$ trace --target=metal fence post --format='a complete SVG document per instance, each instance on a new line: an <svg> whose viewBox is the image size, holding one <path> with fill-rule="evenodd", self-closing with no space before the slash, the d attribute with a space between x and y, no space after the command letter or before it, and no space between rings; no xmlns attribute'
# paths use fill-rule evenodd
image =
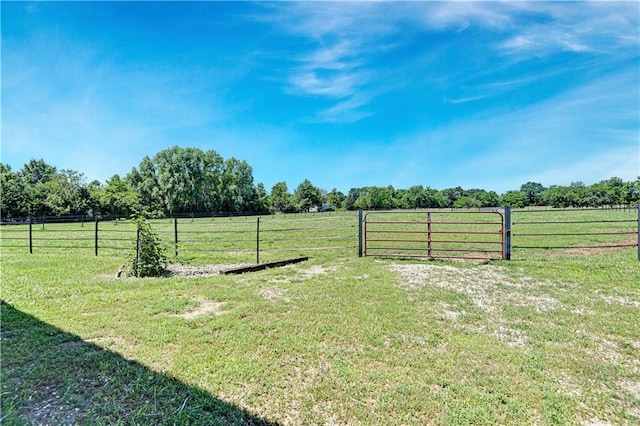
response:
<svg viewBox="0 0 640 426"><path fill-rule="evenodd" d="M260 248L259 250L260 244L259 246L260 240L260 217L257 217L256 232L256 263L259 264L260 262Z"/></svg>
<svg viewBox="0 0 640 426"><path fill-rule="evenodd" d="M174 217L174 236L175 252L175 256L178 257L178 221L177 217Z"/></svg>
<svg viewBox="0 0 640 426"><path fill-rule="evenodd" d="M137 223L137 228L136 249L136 258L134 266L134 276L138 277L139 275L139 269L141 250L141 243L140 236L141 232L140 227L140 223Z"/></svg>
<svg viewBox="0 0 640 426"><path fill-rule="evenodd" d="M99 224L98 226L99 221L97 215L95 218L95 256L98 256L98 234Z"/></svg>
<svg viewBox="0 0 640 426"><path fill-rule="evenodd" d="M428 257L431 258L432 254L432 229L431 216L431 212L427 212L427 223L428 251Z"/></svg>
<svg viewBox="0 0 640 426"><path fill-rule="evenodd" d="M358 217L358 227L359 231L358 240L358 257L362 257L363 255L363 210L359 208Z"/></svg>
<svg viewBox="0 0 640 426"><path fill-rule="evenodd" d="M512 223L511 216L512 210L510 206L504 206L505 215L504 220L505 221L504 226L504 233L503 238L505 239L504 252L504 259L511 260L511 229Z"/></svg>
<svg viewBox="0 0 640 426"><path fill-rule="evenodd" d="M32 234L33 218L31 217L29 217L29 250L30 254L33 254L33 239Z"/></svg>

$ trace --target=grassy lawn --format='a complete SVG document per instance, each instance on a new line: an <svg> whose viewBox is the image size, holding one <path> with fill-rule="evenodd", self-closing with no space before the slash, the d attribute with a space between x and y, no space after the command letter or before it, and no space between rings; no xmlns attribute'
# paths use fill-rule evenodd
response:
<svg viewBox="0 0 640 426"><path fill-rule="evenodd" d="M610 249L577 254L565 251L534 251L525 259L484 263L358 258L353 248L312 251L308 262L241 275L179 275L168 278L115 279L113 275L123 261L124 254L95 257L91 250L35 252L5 250L2 254L2 419L6 424L196 424L639 424L640 420L640 270L636 249ZM230 256L201 252L185 260L194 265L232 263Z"/></svg>

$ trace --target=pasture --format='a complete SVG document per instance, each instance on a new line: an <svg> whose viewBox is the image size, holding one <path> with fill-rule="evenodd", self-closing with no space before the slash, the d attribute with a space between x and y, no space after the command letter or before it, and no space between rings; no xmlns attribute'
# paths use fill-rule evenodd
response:
<svg viewBox="0 0 640 426"><path fill-rule="evenodd" d="M89 233L80 249L46 247L37 247L31 255L23 248L2 248L2 420L8 424L439 424L631 424L640 422L640 265L635 247L583 249L584 239L574 235L540 237L524 235L513 244L539 248L514 252L513 261L467 262L357 257L352 215L333 214L320 221L312 216L294 216L286 227L275 218L263 218L260 230L276 234L278 241L261 241L261 262L306 254L308 262L241 275L217 275L219 266L255 262L255 235L238 231L255 227L255 218L196 219L183 237L173 277L118 280L113 276L131 247L130 233L124 233L96 258ZM630 242L635 223L602 222L602 236L588 236L590 245ZM539 225L519 222L549 221L550 213L514 218L514 233L528 234ZM585 217L570 216L571 224L553 224L553 233L582 234ZM37 231L71 235L81 224L47 224ZM171 244L172 222L166 219L152 225ZM637 217L635 212L592 212L606 218ZM210 239L229 242L230 236L246 245L211 246ZM127 222L105 224L99 235L108 237L106 226L126 230ZM543 251L547 245L570 247Z"/></svg>

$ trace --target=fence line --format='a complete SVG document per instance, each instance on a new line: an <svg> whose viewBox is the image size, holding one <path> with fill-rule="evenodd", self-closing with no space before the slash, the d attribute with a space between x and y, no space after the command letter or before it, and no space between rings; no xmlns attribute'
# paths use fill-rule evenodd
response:
<svg viewBox="0 0 640 426"><path fill-rule="evenodd" d="M590 209L525 210L514 210L513 215L519 219L509 223L512 227L511 235L518 243L513 245L513 249L522 250L583 249L623 248L630 247L638 247L638 260L640 260L640 205L634 208ZM635 211L635 217L621 218L615 219L600 217L566 220L561 220L555 217L571 212L575 215L581 215L598 216L598 213L627 215ZM635 236L626 240L611 238L614 236Z"/></svg>
<svg viewBox="0 0 640 426"><path fill-rule="evenodd" d="M172 249L176 256L192 253L217 252L256 253L256 262L262 253L309 250L355 249L356 231L355 215L350 214L327 217L310 218L272 217L233 218L228 222L226 217L217 217L153 219L148 220L153 230L165 245ZM73 218L68 222L64 222L62 217L51 220L41 218L2 223L0 238L0 249L28 249L29 253L52 249L83 250L94 250L96 257L104 250L113 255L112 251L135 251L137 229L132 221L92 219L96 226L87 226L90 222L85 218ZM316 221L329 219L335 224L318 226ZM337 223L334 219L351 222L346 224ZM288 226L295 222L296 226Z"/></svg>
<svg viewBox="0 0 640 426"><path fill-rule="evenodd" d="M152 227L166 245L173 249L176 256L192 253L255 253L258 261L262 253L343 250L363 251L363 232L369 232L369 242L377 242L379 233L392 232L398 235L397 240L408 238L416 231L399 224L390 230L363 229L363 214L358 212L318 213L241 217L199 215L149 220ZM532 250L622 248L637 247L640 261L640 208L625 208L607 209L505 209L504 239L504 258L509 260L513 251L523 257ZM2 222L0 229L0 249L24 249L30 253L46 250L93 250L96 256L105 252L110 255L135 250L136 230L133 222L116 218L99 218L87 216L78 216L67 219L42 217ZM458 243L458 231L454 229L430 229L431 243ZM466 243L483 245L494 244L481 237L483 230L473 228L474 224L469 224L463 234L478 234L478 238L469 237ZM439 214L451 211L442 209L430 211ZM397 213L426 213L410 210ZM434 241L439 233L443 241ZM445 219L439 225L448 226ZM415 257L407 250L408 257ZM463 225L462 220L454 225Z"/></svg>

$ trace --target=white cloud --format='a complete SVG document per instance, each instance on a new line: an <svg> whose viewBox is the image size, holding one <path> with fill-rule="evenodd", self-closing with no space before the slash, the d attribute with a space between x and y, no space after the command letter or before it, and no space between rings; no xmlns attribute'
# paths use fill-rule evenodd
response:
<svg viewBox="0 0 640 426"><path fill-rule="evenodd" d="M322 111L317 115L316 119L321 122L334 123L345 123L358 121L371 115L371 112L361 109L364 106L366 106L369 100L363 95L354 95L347 99L334 105L330 108Z"/></svg>
<svg viewBox="0 0 640 426"><path fill-rule="evenodd" d="M393 51L404 46L420 33L445 34L449 37L452 30L463 31L470 27L482 28L494 36L488 49L506 56L500 61L493 61L491 69L469 69L463 81L474 75L494 76L498 71L504 72L520 60L565 52L606 54L636 54L638 44L638 21L637 4L624 3L480 2L372 2L303 2L272 6L269 21L288 33L308 39L307 52L297 57L298 64L288 78L287 94L335 98L335 109L344 112L351 103L355 109L361 109L362 104L343 99L357 97L373 102L379 94L402 87L403 64L381 62L380 54ZM483 93L482 86L468 94L452 96L452 103L463 103L477 100L532 83L546 76L570 72L570 68L559 67L554 69L539 69L541 74L517 79L493 88L491 94ZM437 45L414 46L416 58L437 50ZM316 120L333 117L330 109L318 113ZM369 116L354 111L350 118ZM446 79L441 71L437 78ZM487 51L474 53L480 57ZM369 108L372 115L376 109Z"/></svg>
<svg viewBox="0 0 640 426"><path fill-rule="evenodd" d="M542 15L546 19L527 22L514 29L513 35L497 46L506 53L527 56L536 55L547 55L560 52L594 52L611 54L619 49L637 48L639 19L638 6L636 2L579 2L535 2L520 4L522 14L533 13Z"/></svg>

